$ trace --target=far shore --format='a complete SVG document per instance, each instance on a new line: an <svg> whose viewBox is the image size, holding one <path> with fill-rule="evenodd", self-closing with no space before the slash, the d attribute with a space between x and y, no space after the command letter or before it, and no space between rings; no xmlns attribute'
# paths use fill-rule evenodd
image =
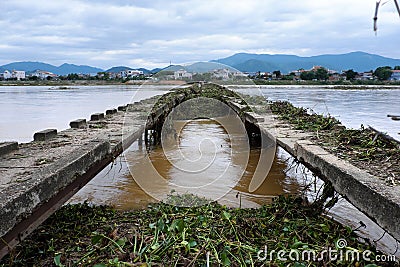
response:
<svg viewBox="0 0 400 267"><path fill-rule="evenodd" d="M319 81L300 81L278 80L267 81L261 80L235 81L237 82L217 80L212 82L225 86L237 86L241 87L252 86L270 87L279 86L292 86L296 87L301 86L325 88L330 89L347 90L358 89L356 90L369 89L400 89L400 82L386 82L372 81L364 82L356 81L352 82L346 81L339 82ZM58 87L83 86L91 86L122 85L139 85L137 86L146 85L175 85L177 86L192 82L193 81L175 80L163 80L159 81L145 80L130 80L128 81L112 80L51 80L42 80L38 81L0 81L0 86L49 86L57 88Z"/></svg>

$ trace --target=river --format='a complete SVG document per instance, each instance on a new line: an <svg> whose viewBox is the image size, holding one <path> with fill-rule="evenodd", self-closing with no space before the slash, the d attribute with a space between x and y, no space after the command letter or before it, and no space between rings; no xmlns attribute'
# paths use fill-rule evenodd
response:
<svg viewBox="0 0 400 267"><path fill-rule="evenodd" d="M136 181L139 176L151 180L153 173L149 171L149 162L164 179L170 182L166 185L152 190L151 195L157 194L164 195L185 188L186 192L198 194L207 198L216 199L227 206L240 207L254 207L270 201L275 196L281 194L295 194L304 193L304 188L315 182L306 193L309 198L313 198L322 182L315 180L312 175L301 167L293 167L293 161L289 155L281 149L277 150L273 166L262 186L254 193L248 193L248 186L258 162L260 148L251 148L245 165L239 163L243 155L232 150L231 142L222 126L213 120L197 120L184 123L176 129L181 129L178 149L170 149L170 153L178 152L194 157L189 159L167 154L162 147L156 147L148 151L136 142L129 148L124 157L119 157L116 161L101 172L88 184L71 199L71 203L87 201L97 204L112 205L119 209L131 209L144 208L155 199L139 186ZM69 121L79 118L89 118L90 114L129 103L132 98L136 101L167 92L168 86L158 87L149 85L144 87L134 86L113 86L73 87L67 90L55 90L48 87L0 87L0 140L13 140L21 142L32 141L33 132L48 128L56 128L60 130L67 128ZM336 117L349 127L358 128L361 124L370 125L399 139L400 123L387 118L387 114L400 114L400 90L338 90L316 87L282 86L264 86L258 89L254 87L235 89L250 94L262 94L269 100L288 100L297 106L311 108L318 113L330 114ZM373 239L379 239L383 232L367 218L343 200L328 213L343 223L357 227L360 220L367 224L367 229L362 231ZM192 164L192 166L202 166L211 161L210 168L198 175L187 175L175 167L181 164ZM228 180L201 191L201 186L193 186L193 190L187 189L187 185L197 185L200 181L211 184L220 174L221 170L227 170ZM396 244L386 235L381 241L384 250L390 252Z"/></svg>

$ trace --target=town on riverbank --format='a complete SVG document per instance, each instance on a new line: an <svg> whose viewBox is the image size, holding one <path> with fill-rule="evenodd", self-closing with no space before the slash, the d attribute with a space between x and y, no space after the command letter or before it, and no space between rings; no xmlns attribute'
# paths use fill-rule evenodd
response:
<svg viewBox="0 0 400 267"><path fill-rule="evenodd" d="M0 74L0 85L69 85L73 84L82 85L121 84L164 83L177 83L210 80L225 84L239 84L254 83L260 85L372 85L400 85L400 66L391 67L389 66L379 67L374 70L363 72L357 72L352 69L341 71L331 70L322 66L313 66L310 70L301 69L295 70L288 73L283 73L279 70L271 72L241 72L230 67L219 64L215 64L214 68L208 66L209 70L198 72L189 70L183 66L170 66L157 72L120 68L107 71L90 74L72 73L65 75L58 75L47 71L39 70L28 72L20 70L6 70Z"/></svg>

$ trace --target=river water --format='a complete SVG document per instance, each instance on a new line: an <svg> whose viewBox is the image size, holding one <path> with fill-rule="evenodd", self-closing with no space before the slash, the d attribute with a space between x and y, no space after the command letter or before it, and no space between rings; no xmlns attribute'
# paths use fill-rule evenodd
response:
<svg viewBox="0 0 400 267"><path fill-rule="evenodd" d="M249 194L248 187L260 156L260 148L251 148L246 155L232 149L232 142L224 128L216 121L203 119L186 122L175 122L180 136L177 147L169 150L157 146L148 151L136 141L125 154L101 172L88 184L71 199L71 203L87 201L97 204L112 205L119 209L131 209L144 208L158 197L175 191L192 193L216 200L226 205L234 207L254 207L270 201L275 196L282 194L303 194L305 186L311 189L306 192L308 197L314 198L322 181L316 181L314 177L300 166L295 166L290 156L282 150L278 149L271 169L266 180L256 192ZM65 129L70 121L79 118L89 118L90 114L129 103L133 99L137 101L166 92L171 87L139 86L100 86L86 87L80 86L65 90L55 90L48 87L0 87L0 140L31 141L34 131L50 128ZM336 90L318 87L277 86L268 86L259 88L235 88L240 92L251 94L262 94L270 100L288 100L296 105L314 109L317 113L332 114L349 127L358 128L361 124L370 125L399 139L400 122L391 120L386 114L400 115L400 90ZM382 230L378 228L368 219L344 200L329 212L339 221L357 227L360 220L368 225L364 233L377 241L382 234ZM169 183L150 189L139 186L140 178L151 181L157 178L153 175L160 175ZM191 166L207 166L206 171L191 175L184 172L178 166L186 165ZM393 240L386 236L381 241L384 250L393 253L396 246ZM225 181L215 181L221 172L228 174ZM213 184L206 189L202 188L202 184ZM185 156L179 157L178 152ZM151 167L156 172L150 172Z"/></svg>
<svg viewBox="0 0 400 267"><path fill-rule="evenodd" d="M114 85L112 86L72 86L67 89L58 89L57 87L41 86L0 86L0 141L7 141L29 142L33 140L33 134L38 131L50 128L61 130L69 128L69 122L79 118L83 118L90 119L91 114L100 112L104 112L108 109L117 107L129 103L131 99L138 101L156 95L160 95L170 89L170 86L154 86Z"/></svg>

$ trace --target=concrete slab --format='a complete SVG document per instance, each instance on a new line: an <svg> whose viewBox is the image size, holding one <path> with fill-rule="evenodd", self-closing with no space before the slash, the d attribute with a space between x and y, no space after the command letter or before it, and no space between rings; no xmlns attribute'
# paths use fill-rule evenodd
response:
<svg viewBox="0 0 400 267"><path fill-rule="evenodd" d="M33 142L20 144L18 150L2 156L0 163L0 238L5 242L0 242L0 258L9 251L9 247L15 246L17 242L25 237L37 226L80 188L84 186L94 175L108 164L127 147L142 134L146 119L142 111L125 113L121 112L110 115L105 119L101 121L103 127L89 128L77 128L64 130L57 135L55 130L45 130L36 135L36 140L46 140L46 142Z"/></svg>
<svg viewBox="0 0 400 267"><path fill-rule="evenodd" d="M47 129L42 131L41 131L34 134L34 141L47 141L57 136L57 129Z"/></svg>
<svg viewBox="0 0 400 267"><path fill-rule="evenodd" d="M106 110L106 115L111 115L117 113L117 109L108 109L110 110Z"/></svg>
<svg viewBox="0 0 400 267"><path fill-rule="evenodd" d="M105 118L104 113L95 113L91 115L91 121L97 121Z"/></svg>
<svg viewBox="0 0 400 267"><path fill-rule="evenodd" d="M70 125L71 128L86 128L87 124L86 119L76 119L78 120L71 121L69 125Z"/></svg>
<svg viewBox="0 0 400 267"><path fill-rule="evenodd" d="M18 143L16 142L1 142L0 145L0 156L2 156L11 152L18 149Z"/></svg>
<svg viewBox="0 0 400 267"><path fill-rule="evenodd" d="M349 200L355 206L373 220L394 237L400 241L400 186L395 186L387 184L379 178L371 175L364 170L362 170L328 152L315 142L310 140L310 134L298 130L294 130L291 125L279 120L277 117L271 118L266 117L265 122L259 124L262 129L276 136L277 144L312 170L318 175L332 183L336 191Z"/></svg>

